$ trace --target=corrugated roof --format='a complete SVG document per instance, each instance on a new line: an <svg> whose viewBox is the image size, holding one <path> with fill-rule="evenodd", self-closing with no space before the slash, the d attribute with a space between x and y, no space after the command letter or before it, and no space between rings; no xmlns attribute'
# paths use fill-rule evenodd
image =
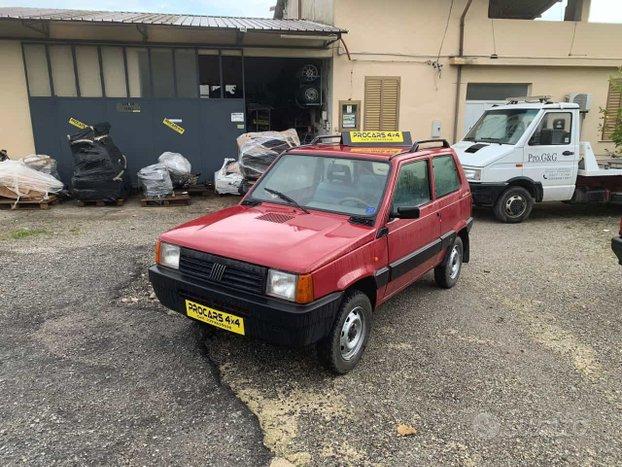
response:
<svg viewBox="0 0 622 467"><path fill-rule="evenodd" d="M16 7L0 7L0 19L42 20L53 21L81 22L97 24L140 24L221 29L244 29L250 31L333 34L347 32L337 27L307 20L236 17L208 16L177 14L147 13L57 9Z"/></svg>

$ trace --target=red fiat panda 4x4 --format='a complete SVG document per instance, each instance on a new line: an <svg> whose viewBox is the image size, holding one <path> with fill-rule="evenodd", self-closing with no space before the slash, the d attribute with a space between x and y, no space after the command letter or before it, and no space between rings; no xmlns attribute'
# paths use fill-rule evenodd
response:
<svg viewBox="0 0 622 467"><path fill-rule="evenodd" d="M329 144L322 138L308 146L302 146L282 154L247 194L239 204L188 222L161 235L156 246L156 263L149 271L149 277L158 298L162 304L191 318L228 331L278 344L293 345L317 344L320 360L335 373L346 373L358 363L369 339L374 311L378 306L432 269L438 285L445 288L454 286L460 275L462 264L469 261L469 232L472 224L470 187L453 151L444 140L425 141L442 147L422 149L419 143L412 144L408 132L351 132L343 134L339 143Z"/></svg>

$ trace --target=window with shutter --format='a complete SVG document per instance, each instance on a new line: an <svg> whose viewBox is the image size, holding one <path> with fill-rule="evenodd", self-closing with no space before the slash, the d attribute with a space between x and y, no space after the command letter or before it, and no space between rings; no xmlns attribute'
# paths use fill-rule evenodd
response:
<svg viewBox="0 0 622 467"><path fill-rule="evenodd" d="M616 121L622 117L622 79L612 79L609 84L609 88L605 111L604 114L602 129L602 139L606 141L610 141L615 127Z"/></svg>
<svg viewBox="0 0 622 467"><path fill-rule="evenodd" d="M400 77L366 77L365 81L364 110L364 130L370 130L394 131L399 129Z"/></svg>

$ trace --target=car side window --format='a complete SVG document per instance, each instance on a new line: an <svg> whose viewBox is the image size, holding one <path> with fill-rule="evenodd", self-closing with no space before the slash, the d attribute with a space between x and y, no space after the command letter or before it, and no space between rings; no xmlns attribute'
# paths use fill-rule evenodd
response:
<svg viewBox="0 0 622 467"><path fill-rule="evenodd" d="M452 156L450 155L446 155L433 158L433 166L435 181L435 191L436 197L441 197L458 190L460 187L460 181L456 165Z"/></svg>
<svg viewBox="0 0 622 467"><path fill-rule="evenodd" d="M567 145L571 143L572 119L572 114L569 112L550 112L545 114L529 141L529 146L550 145Z"/></svg>
<svg viewBox="0 0 622 467"><path fill-rule="evenodd" d="M398 207L413 206L419 206L428 202L431 200L428 170L426 160L422 160L409 163L401 167L394 192L393 201L393 210L395 211Z"/></svg>

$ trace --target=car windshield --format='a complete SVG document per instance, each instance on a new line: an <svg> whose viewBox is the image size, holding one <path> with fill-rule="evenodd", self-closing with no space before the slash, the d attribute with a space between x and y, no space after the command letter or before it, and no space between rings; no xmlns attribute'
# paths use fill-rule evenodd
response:
<svg viewBox="0 0 622 467"><path fill-rule="evenodd" d="M326 157L319 155L291 155L283 155L254 188L250 196L252 200L291 204L306 209L314 209L330 211L354 216L373 217L378 210L384 191L389 171L389 164L385 162L377 162L368 160Z"/></svg>
<svg viewBox="0 0 622 467"><path fill-rule="evenodd" d="M486 111L478 121L467 134L464 140L478 142L486 142L504 144L516 144L529 126L539 111L538 109L496 109Z"/></svg>

